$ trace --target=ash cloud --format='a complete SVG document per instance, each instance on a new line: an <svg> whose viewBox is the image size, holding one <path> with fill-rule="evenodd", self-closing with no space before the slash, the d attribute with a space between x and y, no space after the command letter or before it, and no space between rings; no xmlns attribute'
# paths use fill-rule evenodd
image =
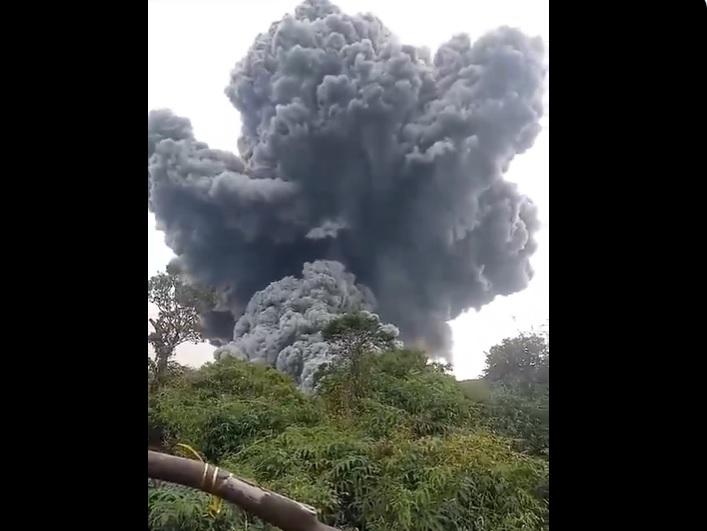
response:
<svg viewBox="0 0 707 531"><path fill-rule="evenodd" d="M374 295L364 286L356 285L354 275L348 273L339 261L317 261L312 263L305 263L300 278L289 276L270 284L251 298L244 312L235 325L235 340L215 352L215 357L231 356L257 363L265 363L291 375L304 390L313 389L313 377L318 367L330 358L329 346L322 340L321 331L331 320L344 313L374 310L376 304ZM392 325L382 325L397 336L399 331Z"/></svg>
<svg viewBox="0 0 707 531"><path fill-rule="evenodd" d="M191 278L215 288L223 295L223 307L212 314L214 342L233 340L233 318L248 315L248 299L274 281L302 273L303 264L320 260L338 263L374 292L381 318L397 325L405 342L425 346L432 355L448 355L452 335L446 322L466 309L482 307L495 297L523 290L533 274L528 260L537 246L533 237L539 226L534 204L502 177L515 155L530 148L539 130L545 69L542 43L510 28L499 28L472 42L467 35L454 36L430 58L428 52L399 42L373 15L348 16L326 0L309 0L257 37L248 53L233 70L225 93L242 116L242 133L238 141L240 156L213 149L194 138L189 121L162 110L148 115L149 204L172 249ZM278 364L273 348L252 349L245 344L269 344L268 339L235 327L236 342L248 357ZM268 333L280 334L268 324Z"/></svg>

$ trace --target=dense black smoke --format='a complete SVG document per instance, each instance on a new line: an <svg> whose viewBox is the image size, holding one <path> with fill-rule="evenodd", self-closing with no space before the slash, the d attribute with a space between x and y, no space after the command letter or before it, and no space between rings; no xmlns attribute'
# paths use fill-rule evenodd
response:
<svg viewBox="0 0 707 531"><path fill-rule="evenodd" d="M193 279L219 289L229 313L212 313L212 335L225 341L233 339L233 318L239 318L253 293L284 277L301 273L304 262L326 259L340 262L374 293L381 317L397 325L405 342L419 342L431 352L444 356L450 349L450 331L446 323L467 308L479 308L496 297L524 289L532 275L529 259L536 247L533 236L539 226L534 205L502 177L514 156L530 148L539 130L544 72L542 43L510 28L499 28L472 43L467 35L455 36L430 59L424 50L401 44L374 15L347 16L326 0L309 0L257 38L245 58L235 66L226 93L242 117L242 135L238 142L240 156L210 148L194 138L189 121L166 111L151 112L148 118L150 205L169 244Z"/></svg>

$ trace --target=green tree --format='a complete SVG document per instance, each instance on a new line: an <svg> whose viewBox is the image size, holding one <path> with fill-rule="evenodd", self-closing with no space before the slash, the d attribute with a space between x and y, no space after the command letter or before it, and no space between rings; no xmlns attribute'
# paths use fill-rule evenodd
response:
<svg viewBox="0 0 707 531"><path fill-rule="evenodd" d="M479 403L483 424L495 432L513 441L515 448L526 453L547 458L549 454L549 343L548 336L535 333L528 333L505 339L500 344L490 348L487 358L484 378L475 384L476 390L480 390L480 384L485 383L489 384L490 392L476 395L475 401ZM469 382L463 382L459 384L467 388L467 396L472 396Z"/></svg>
<svg viewBox="0 0 707 531"><path fill-rule="evenodd" d="M353 400L360 398L364 384L367 360L367 355L377 351L391 350L395 348L397 333L390 327L382 324L376 315L365 312L359 312L344 315L329 322L322 332L322 337L330 346L335 355L335 360L330 366L335 367L340 373L344 373L344 377L342 389L345 395L344 399ZM320 374L320 379L329 369L325 366Z"/></svg>
<svg viewBox="0 0 707 531"><path fill-rule="evenodd" d="M491 348L486 356L486 367L484 371L484 379L492 385L508 387L523 395L532 395L545 392L549 383L549 342L546 336L535 333L521 334L516 337L504 339L500 344Z"/></svg>
<svg viewBox="0 0 707 531"><path fill-rule="evenodd" d="M183 343L203 341L198 309L208 303L213 296L210 292L188 283L177 269L168 267L167 272L158 274L148 279L148 301L156 306L158 313L156 318L148 318L153 330L148 335L148 342L154 349L154 361L148 358L148 367L155 385L160 386L176 366L170 363L177 347Z"/></svg>

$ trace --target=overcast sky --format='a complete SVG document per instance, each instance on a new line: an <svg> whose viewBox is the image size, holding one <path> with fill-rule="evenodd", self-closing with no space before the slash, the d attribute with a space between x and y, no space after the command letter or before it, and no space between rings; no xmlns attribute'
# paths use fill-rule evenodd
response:
<svg viewBox="0 0 707 531"><path fill-rule="evenodd" d="M271 23L300 4L299 0L148 0L148 109L171 108L176 114L190 118L197 138L215 148L237 152L236 143L240 127L240 116L224 94L230 71L238 60L244 56L257 34L266 31ZM542 227L537 236L539 248L531 261L536 274L526 290L508 297L499 297L478 312L471 310L452 321L455 374L460 379L477 377L484 366L484 352L499 341L518 332L543 325L548 321L549 251L549 193L548 178L549 122L547 114L542 123L543 129L532 149L513 161L506 178L518 184L521 191L538 205ZM454 34L464 32L474 40L486 31L505 25L519 28L531 36L540 36L549 44L549 25L548 0L440 0L415 2L370 0L340 0L334 2L347 13L372 12L405 43L428 47L433 51ZM163 234L155 229L154 217L148 212L148 277L163 269L174 254L164 243ZM212 359L213 346L201 345L182 345L177 352L177 361L195 366Z"/></svg>

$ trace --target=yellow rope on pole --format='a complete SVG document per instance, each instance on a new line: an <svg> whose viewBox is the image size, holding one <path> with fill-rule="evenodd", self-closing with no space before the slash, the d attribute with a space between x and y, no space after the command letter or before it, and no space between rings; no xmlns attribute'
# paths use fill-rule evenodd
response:
<svg viewBox="0 0 707 531"><path fill-rule="evenodd" d="M214 519L221 511L223 507L223 499L216 496L212 496L207 509L208 514ZM205 463L204 459L200 455L193 447L183 443L178 443L176 446L187 450L197 458L200 462ZM209 466L205 464L204 471L204 475L206 475ZM218 468L215 468L214 473L214 481L217 473Z"/></svg>

